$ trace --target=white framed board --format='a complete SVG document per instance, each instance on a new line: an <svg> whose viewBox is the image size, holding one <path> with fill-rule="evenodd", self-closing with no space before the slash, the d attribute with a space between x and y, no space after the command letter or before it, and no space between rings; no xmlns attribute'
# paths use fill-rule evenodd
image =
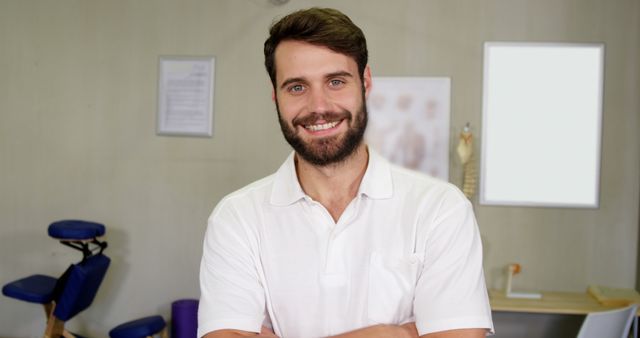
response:
<svg viewBox="0 0 640 338"><path fill-rule="evenodd" d="M480 191L480 203L486 205L508 205L595 208L599 207L599 190L603 80L604 44L486 42L484 48L483 121Z"/></svg>

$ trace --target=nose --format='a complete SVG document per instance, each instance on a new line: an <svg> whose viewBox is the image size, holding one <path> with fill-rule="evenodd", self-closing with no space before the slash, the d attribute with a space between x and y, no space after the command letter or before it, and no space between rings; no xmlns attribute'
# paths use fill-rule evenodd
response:
<svg viewBox="0 0 640 338"><path fill-rule="evenodd" d="M313 88L308 96L308 106L309 112L320 114L330 111L331 103L330 105L330 100L327 94L323 89L319 88Z"/></svg>

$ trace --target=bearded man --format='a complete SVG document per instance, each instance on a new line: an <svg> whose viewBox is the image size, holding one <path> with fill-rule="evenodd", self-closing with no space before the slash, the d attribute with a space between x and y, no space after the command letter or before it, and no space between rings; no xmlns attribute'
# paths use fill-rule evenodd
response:
<svg viewBox="0 0 640 338"><path fill-rule="evenodd" d="M201 293L198 336L207 338L256 336L269 337L481 337L494 330L482 268L482 248L478 229L470 203L453 185L422 174L394 166L367 147L363 140L367 119L365 100L371 90L372 82L365 37L362 32L347 16L336 10L313 8L291 13L273 25L264 46L265 64L273 86L273 96L283 134L294 150L277 172L226 196L215 208L208 221L200 273Z"/></svg>

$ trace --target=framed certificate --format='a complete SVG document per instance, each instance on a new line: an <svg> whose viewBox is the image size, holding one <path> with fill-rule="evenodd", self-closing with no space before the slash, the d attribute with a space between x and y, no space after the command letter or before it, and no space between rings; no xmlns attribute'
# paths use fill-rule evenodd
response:
<svg viewBox="0 0 640 338"><path fill-rule="evenodd" d="M214 57L188 57L164 56L159 59L158 106L157 115L157 134L166 135L200 136L211 137L213 128L213 104L215 61Z"/></svg>

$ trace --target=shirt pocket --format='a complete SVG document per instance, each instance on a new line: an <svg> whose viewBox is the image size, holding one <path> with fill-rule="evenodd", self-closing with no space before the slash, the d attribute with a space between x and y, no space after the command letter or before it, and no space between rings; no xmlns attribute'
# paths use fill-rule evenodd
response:
<svg viewBox="0 0 640 338"><path fill-rule="evenodd" d="M405 256L388 256L374 251L370 256L369 266L368 315L368 319L373 324L401 324L413 320L413 302L417 280L422 266L422 262L419 254L412 254Z"/></svg>

